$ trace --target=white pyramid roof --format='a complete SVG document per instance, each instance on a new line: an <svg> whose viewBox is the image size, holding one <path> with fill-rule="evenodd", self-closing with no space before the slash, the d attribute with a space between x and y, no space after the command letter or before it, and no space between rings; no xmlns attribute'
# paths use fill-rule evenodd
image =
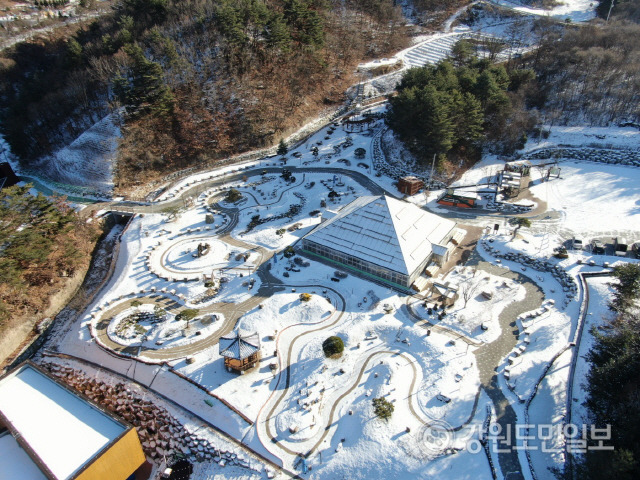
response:
<svg viewBox="0 0 640 480"><path fill-rule="evenodd" d="M388 269L409 275L433 252L432 244L440 244L455 226L455 222L425 211L413 204L382 195L361 197L342 208L336 216L322 223L306 236L308 240L346 254L354 256Z"/></svg>

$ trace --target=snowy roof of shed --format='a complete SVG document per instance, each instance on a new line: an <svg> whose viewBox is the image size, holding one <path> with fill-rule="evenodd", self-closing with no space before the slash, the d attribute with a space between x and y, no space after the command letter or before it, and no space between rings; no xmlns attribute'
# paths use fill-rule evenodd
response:
<svg viewBox="0 0 640 480"><path fill-rule="evenodd" d="M409 275L432 253L433 245L442 242L455 226L455 222L425 211L413 204L382 195L384 196L364 196L359 198L342 208L336 216L322 223L309 233L305 238L316 243L394 271Z"/></svg>
<svg viewBox="0 0 640 480"><path fill-rule="evenodd" d="M0 435L0 472L2 472L3 478L12 479L47 480L47 478L35 463L22 448L10 432L6 431Z"/></svg>
<svg viewBox="0 0 640 480"><path fill-rule="evenodd" d="M17 436L29 447L25 452L40 469L48 470L55 479L66 479L71 477L127 430L129 427L113 418L83 398L77 395L32 365L27 362L0 380L0 416L2 421L12 434ZM33 466L24 460L23 454L13 457L12 468L24 468L29 472ZM16 447L6 441L2 442L10 449ZM14 478L31 478L25 476Z"/></svg>
<svg viewBox="0 0 640 480"><path fill-rule="evenodd" d="M448 282L445 284L439 282L433 281L433 290L439 294L448 298L453 298L457 292L460 287L456 284L449 284Z"/></svg>
<svg viewBox="0 0 640 480"><path fill-rule="evenodd" d="M219 342L220 350L220 355L230 358L237 359L242 359L247 358L258 351L260 348L260 343L257 331L251 334L242 334L239 330L220 338Z"/></svg>

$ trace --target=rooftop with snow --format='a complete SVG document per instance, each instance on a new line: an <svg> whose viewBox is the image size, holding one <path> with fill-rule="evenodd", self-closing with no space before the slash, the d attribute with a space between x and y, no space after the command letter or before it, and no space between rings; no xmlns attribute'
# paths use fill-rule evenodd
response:
<svg viewBox="0 0 640 480"><path fill-rule="evenodd" d="M41 478L68 479L74 476L129 429L127 425L102 411L61 384L32 364L24 364L0 380L0 426L7 428L8 434L0 437L2 473L13 472L18 475L5 477L14 479Z"/></svg>

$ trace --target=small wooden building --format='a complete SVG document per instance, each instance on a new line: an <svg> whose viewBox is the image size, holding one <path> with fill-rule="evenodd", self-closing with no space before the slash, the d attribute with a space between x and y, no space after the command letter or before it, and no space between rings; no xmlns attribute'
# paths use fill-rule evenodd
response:
<svg viewBox="0 0 640 480"><path fill-rule="evenodd" d="M243 334L238 330L220 338L219 345L220 351L220 355L224 357L224 364L228 371L234 371L243 374L245 371L254 367L259 363L261 357L260 352L260 340L257 332L250 334Z"/></svg>
<svg viewBox="0 0 640 480"><path fill-rule="evenodd" d="M414 176L406 176L400 178L398 182L398 190L402 193L408 195L414 195L418 193L424 186L424 182L418 178Z"/></svg>
<svg viewBox="0 0 640 480"><path fill-rule="evenodd" d="M440 303L448 306L453 305L459 296L458 291L458 285L452 284L448 281L443 283L436 281L434 281L426 301L437 303Z"/></svg>

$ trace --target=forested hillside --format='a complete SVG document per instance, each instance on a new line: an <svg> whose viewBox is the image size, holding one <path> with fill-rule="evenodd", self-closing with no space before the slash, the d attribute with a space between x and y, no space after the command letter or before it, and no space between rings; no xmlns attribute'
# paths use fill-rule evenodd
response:
<svg viewBox="0 0 640 480"><path fill-rule="evenodd" d="M624 19L636 22L636 23L640 21L640 3L635 0L601 0L596 7L596 12L600 18L607 19L609 16L615 19L624 20Z"/></svg>
<svg viewBox="0 0 640 480"><path fill-rule="evenodd" d="M605 26L586 26L567 30L561 38L553 35L548 36L533 59L532 65L538 74L542 85L547 121L565 123L578 122L596 125L606 125L632 121L640 123L640 110L638 106L640 99L640 57L640 24L615 21Z"/></svg>
<svg viewBox="0 0 640 480"><path fill-rule="evenodd" d="M35 158L61 147L109 111L122 112L122 138L116 181L122 186L203 161L274 143L325 107L342 103L345 89L353 82L352 73L360 60L397 51L407 44L401 13L390 0L190 0L122 0L110 15L98 19L78 31L72 38L20 45L0 59L1 128L14 153L28 166Z"/></svg>
<svg viewBox="0 0 640 480"><path fill-rule="evenodd" d="M0 332L27 316L41 314L48 305L50 295L60 289L65 277L71 276L78 268L87 266L99 231L95 222L87 223L61 199L49 199L40 194L34 196L29 192L30 185L22 187L15 186L3 189L0 194L0 247L2 254L0 258Z"/></svg>
<svg viewBox="0 0 640 480"><path fill-rule="evenodd" d="M469 0L412 0L411 4L413 5L414 15L419 19L420 23L428 27L436 27L443 21L455 12L459 8L466 4L470 3Z"/></svg>
<svg viewBox="0 0 640 480"><path fill-rule="evenodd" d="M605 20L610 13L609 22L597 19L590 23L574 27L567 25L565 29L549 28L538 50L523 59L524 64L535 70L540 81L540 97L536 103L544 112L544 120L548 123L601 125L605 126L631 122L640 124L640 56L640 4L636 1L616 1L612 9L610 0L602 0L595 11Z"/></svg>

